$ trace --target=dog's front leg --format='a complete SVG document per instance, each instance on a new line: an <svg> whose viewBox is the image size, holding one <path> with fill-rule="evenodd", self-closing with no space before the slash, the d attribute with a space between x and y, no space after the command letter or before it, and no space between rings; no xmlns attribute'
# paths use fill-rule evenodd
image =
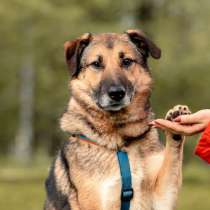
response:
<svg viewBox="0 0 210 210"><path fill-rule="evenodd" d="M182 167L183 153L183 149L185 137L178 134L174 134L166 131L166 146L164 152L164 156L162 164L157 176L154 181L154 201L153 205L155 210L171 210L175 209L178 191L181 185L182 181ZM187 106L175 106L175 107L166 114L166 119L171 120L175 119L179 115L191 113L190 112Z"/></svg>
<svg viewBox="0 0 210 210"><path fill-rule="evenodd" d="M77 191L70 179L69 172L69 166L66 157L65 153L62 151L60 151L57 156L50 170L49 175L46 181L46 186L47 198L45 203L44 210L82 210L79 208Z"/></svg>
<svg viewBox="0 0 210 210"><path fill-rule="evenodd" d="M167 135L167 140L166 147L164 153L164 157L162 165L154 183L154 210L171 210L175 208L175 206L177 198L177 194L180 186L181 186L182 174L182 163L183 149L184 139L180 139L182 140L176 142L175 140L171 139L171 137Z"/></svg>
<svg viewBox="0 0 210 210"><path fill-rule="evenodd" d="M75 188L72 188L70 193L69 202L70 209L68 210L81 210L80 206L79 205L77 192L76 192Z"/></svg>

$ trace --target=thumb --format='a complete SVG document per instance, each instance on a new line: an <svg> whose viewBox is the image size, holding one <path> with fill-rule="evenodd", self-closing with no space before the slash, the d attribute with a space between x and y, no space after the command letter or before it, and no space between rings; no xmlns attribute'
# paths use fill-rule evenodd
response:
<svg viewBox="0 0 210 210"><path fill-rule="evenodd" d="M194 114L189 114L191 115L183 115L177 117L177 119L176 117L174 121L177 122L179 122L181 124L190 124L199 123L199 121L198 117Z"/></svg>

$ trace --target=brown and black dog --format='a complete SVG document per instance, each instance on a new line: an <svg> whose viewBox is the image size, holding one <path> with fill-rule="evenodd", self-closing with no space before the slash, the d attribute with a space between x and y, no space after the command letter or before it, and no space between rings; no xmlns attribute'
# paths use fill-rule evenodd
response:
<svg viewBox="0 0 210 210"><path fill-rule="evenodd" d="M158 59L162 55L160 50L141 30L129 30L122 34L108 33L93 35L88 33L75 40L66 42L64 46L66 60L71 73L71 79L69 83L71 95L67 110L61 118L61 128L71 134L69 139L59 152L51 168L49 176L46 182L47 198L45 204L45 210L119 210L121 203L120 197L121 193L121 178L116 153L119 149L127 152L129 156L134 194L129 210L171 210L175 208L178 190L181 183L181 177L182 157L184 137L176 134L166 133L166 145L164 146L160 143L156 129L149 126L149 122L153 118L149 100L151 92L152 80L147 61L149 56ZM187 114L190 110L185 106L176 106L165 116L170 120L181 114ZM80 140L80 133L97 142L93 144Z"/></svg>

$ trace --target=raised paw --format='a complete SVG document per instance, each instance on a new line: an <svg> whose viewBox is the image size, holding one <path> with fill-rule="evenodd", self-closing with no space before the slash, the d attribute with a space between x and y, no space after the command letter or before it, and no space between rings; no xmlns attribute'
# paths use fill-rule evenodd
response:
<svg viewBox="0 0 210 210"><path fill-rule="evenodd" d="M189 108L187 107L189 106L183 105L177 105L175 106L167 112L166 116L165 117L166 120L174 121L174 119L181 115L184 115L191 114L191 112ZM177 141L181 140L182 139L182 135L180 134L170 133L172 134L172 138Z"/></svg>
<svg viewBox="0 0 210 210"><path fill-rule="evenodd" d="M165 117L166 120L174 121L175 118L181 115L184 115L191 114L191 112L189 108L187 107L189 106L183 105L177 105L175 106L167 112L166 116Z"/></svg>

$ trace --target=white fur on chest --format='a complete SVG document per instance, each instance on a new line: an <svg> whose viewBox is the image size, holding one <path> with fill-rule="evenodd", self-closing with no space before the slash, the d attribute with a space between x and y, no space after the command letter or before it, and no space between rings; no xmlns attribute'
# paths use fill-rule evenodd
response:
<svg viewBox="0 0 210 210"><path fill-rule="evenodd" d="M109 209L109 207L107 206L116 205L116 203L120 198L121 185L121 181L119 176L115 177L113 176L108 178L101 183L99 191L100 195L101 202L102 204L103 210Z"/></svg>
<svg viewBox="0 0 210 210"><path fill-rule="evenodd" d="M118 173L113 174L112 176L108 177L102 181L101 182L98 190L99 190L100 197L103 209L104 210L116 209L120 209L121 201L120 202L121 190L121 178L120 171L119 169ZM140 204L139 200L141 197L141 184L143 177L143 170L140 161L133 161L132 155L130 158L129 156L132 179L132 185L134 192L134 196L132 200L131 201L130 210L140 210Z"/></svg>

